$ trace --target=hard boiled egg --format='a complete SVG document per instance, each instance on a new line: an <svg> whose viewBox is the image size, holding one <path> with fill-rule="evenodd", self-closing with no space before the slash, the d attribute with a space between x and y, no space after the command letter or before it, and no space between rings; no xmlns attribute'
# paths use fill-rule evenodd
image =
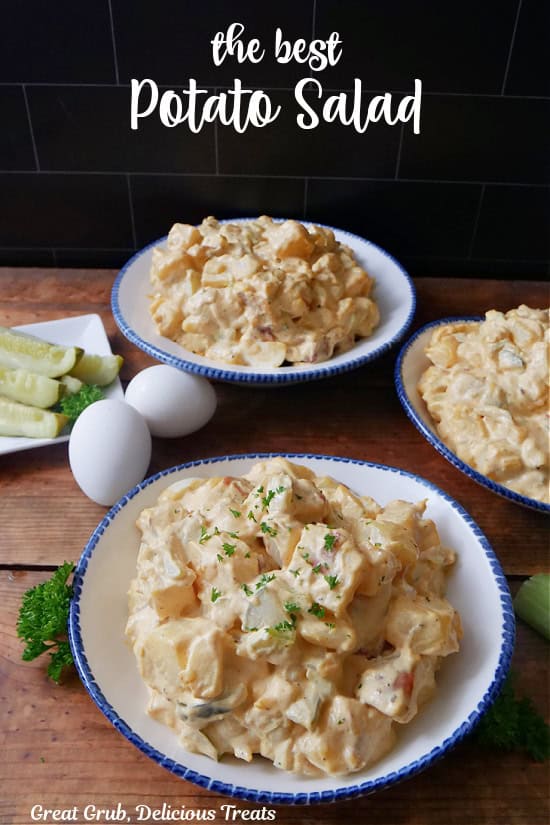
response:
<svg viewBox="0 0 550 825"><path fill-rule="evenodd" d="M152 435L167 438L174 438L187 435L204 426L214 414L217 403L215 391L209 382L203 378L183 372L167 365L157 365L145 369L136 375L128 385L125 395L126 402L136 409L145 419Z"/></svg>
<svg viewBox="0 0 550 825"><path fill-rule="evenodd" d="M69 461L75 480L85 494L98 504L110 506L143 479L149 465L151 454L151 438L146 422L136 409L120 400L106 399L92 404L81 413L72 430L69 443Z"/></svg>

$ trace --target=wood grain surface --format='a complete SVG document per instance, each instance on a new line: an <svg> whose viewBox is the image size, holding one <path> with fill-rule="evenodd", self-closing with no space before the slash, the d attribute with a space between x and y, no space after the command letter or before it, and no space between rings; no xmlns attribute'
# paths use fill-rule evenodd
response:
<svg viewBox="0 0 550 825"><path fill-rule="evenodd" d="M3 825L29 825L30 806L39 803L49 808L77 805L82 810L87 804L114 807L119 800L130 814L140 802L159 809L164 801L176 807L216 809L218 822L223 820L221 805L230 801L175 777L145 757L117 733L92 702L74 674L60 687L47 680L42 662L24 663L20 660L21 645L14 632L21 597L25 590L48 577L43 571L0 571L0 637L3 643L0 664L0 700L3 706L0 757L2 782L0 820ZM373 796L336 805L307 808L277 807L277 822L289 825L314 822L385 825L548 825L545 799L548 791L548 768L520 755L488 752L472 741L465 741L436 765L414 778ZM543 714L548 712L548 694L541 673L547 653L546 642L531 629L519 623L513 663L519 693L532 697ZM239 803L239 807L256 808L253 803Z"/></svg>
<svg viewBox="0 0 550 825"><path fill-rule="evenodd" d="M43 663L22 663L15 627L22 592L48 575L45 570L66 560L77 560L88 537L107 509L87 501L72 478L67 460L67 444L0 456L0 699L2 703L2 727L0 733L0 824L29 825L31 805L66 809L76 805L82 811L89 804L111 809L120 801L134 823L136 804L216 811L216 822L226 821L223 805L235 803L174 777L138 752L103 718L74 674L59 688L46 679ZM514 589L526 575L549 569L548 519L495 496L453 468L422 437L404 415L392 385L396 350L378 361L346 375L293 387L255 388L216 384L218 410L206 428L186 439L154 441L150 473L187 460L230 453L269 451L325 453L394 464L430 479L463 504L489 538ZM425 773L374 796L332 806L276 809L277 823L368 823L385 825L548 825L548 769L518 754L501 754L483 750L468 740ZM115 273L111 271L0 269L0 325L14 325L97 312L103 319L114 351L124 355L123 383L153 361L124 339L109 312L110 291ZM548 288L541 282L439 279L417 279L418 309L412 330L429 320L452 315L476 315L492 307L505 310L523 302L533 306L548 305ZM542 711L548 714L548 645L530 629L520 624L514 660L519 692L532 697ZM257 809L252 803L238 803L238 808Z"/></svg>

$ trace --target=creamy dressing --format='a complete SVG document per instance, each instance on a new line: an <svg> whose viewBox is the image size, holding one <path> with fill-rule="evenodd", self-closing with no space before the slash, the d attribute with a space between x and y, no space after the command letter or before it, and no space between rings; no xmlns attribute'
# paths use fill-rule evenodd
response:
<svg viewBox="0 0 550 825"><path fill-rule="evenodd" d="M154 293L151 297L151 315L159 332L189 350L226 363L276 367L284 363L308 363L325 361L333 355L350 349L357 339L369 336L379 321L378 307L371 297L374 280L357 263L350 248L338 242L330 229L316 226L308 228L293 219L278 223L263 215L258 220L237 224L221 224L213 217L206 218L199 227L175 223L169 234L166 249L154 248L150 275Z"/></svg>
<svg viewBox="0 0 550 825"><path fill-rule="evenodd" d="M548 350L550 339L548 310L531 309L523 305L504 314L493 310L486 313L486 319L478 324L454 323L436 329L425 352L432 363L422 376L418 388L444 442L463 460L488 477L525 496L548 503L550 499L549 482L549 391Z"/></svg>
<svg viewBox="0 0 550 825"><path fill-rule="evenodd" d="M461 629L458 615L444 597L446 576L455 559L453 551L442 547L434 523L422 516L426 505L395 501L382 510L370 497L359 497L330 477L318 478L308 469L279 458L260 462L243 478L198 479L168 487L154 506L143 511L136 523L142 534L136 577L130 586L127 636L150 694L148 711L152 717L175 729L184 748L218 759L227 752L249 762L258 753L285 770L311 775L349 773L375 762L394 745L396 723L408 723L433 692L439 659L458 650Z"/></svg>

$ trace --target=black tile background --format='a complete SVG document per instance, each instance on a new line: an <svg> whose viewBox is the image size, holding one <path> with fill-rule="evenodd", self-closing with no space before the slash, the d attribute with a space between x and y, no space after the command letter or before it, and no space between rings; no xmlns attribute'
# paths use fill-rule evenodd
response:
<svg viewBox="0 0 550 825"><path fill-rule="evenodd" d="M550 65L550 4L537 0L466 0L458 4L402 0L285 0L261 6L251 0L212 0L198 5L187 0L96 0L92 4L10 0L5 4L0 43L0 265L117 267L141 246L165 233L173 221L197 221L210 212L224 218L262 213L317 220L356 231L387 248L415 274L532 278L548 274L550 223ZM230 127L208 125L195 135L184 125L166 129L155 114L130 131L130 79L153 78L162 90L186 88L191 77L212 95L241 79L245 88L265 90L283 109L275 124L238 134ZM371 124L364 135L339 124L323 124L310 132L297 127L293 88L298 79L310 76L322 82L325 96L352 87L355 77L362 79L365 103L376 93L393 92L397 101L411 91L415 76L423 80L421 134L414 136L411 125ZM274 60L273 47L277 26L288 39L320 37L339 31L344 51L338 64L320 73L293 62L283 66ZM267 54L257 66L227 58L219 68L212 63L210 39L234 21L245 25L245 38L259 37ZM318 112L323 103L308 97Z"/></svg>

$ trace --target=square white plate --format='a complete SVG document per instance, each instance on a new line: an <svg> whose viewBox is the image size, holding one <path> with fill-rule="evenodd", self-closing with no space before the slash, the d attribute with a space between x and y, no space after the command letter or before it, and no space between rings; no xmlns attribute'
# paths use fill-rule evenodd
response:
<svg viewBox="0 0 550 825"><path fill-rule="evenodd" d="M79 346L87 352L92 354L107 355L113 353L102 321L99 315L93 314L80 316L19 326L14 329L34 335L51 343L67 346ZM41 447L55 443L69 441L69 427L63 430L61 435L53 439L36 439L32 438L0 436L0 455ZM103 390L105 397L110 398L123 398L123 390L118 376L114 382Z"/></svg>

